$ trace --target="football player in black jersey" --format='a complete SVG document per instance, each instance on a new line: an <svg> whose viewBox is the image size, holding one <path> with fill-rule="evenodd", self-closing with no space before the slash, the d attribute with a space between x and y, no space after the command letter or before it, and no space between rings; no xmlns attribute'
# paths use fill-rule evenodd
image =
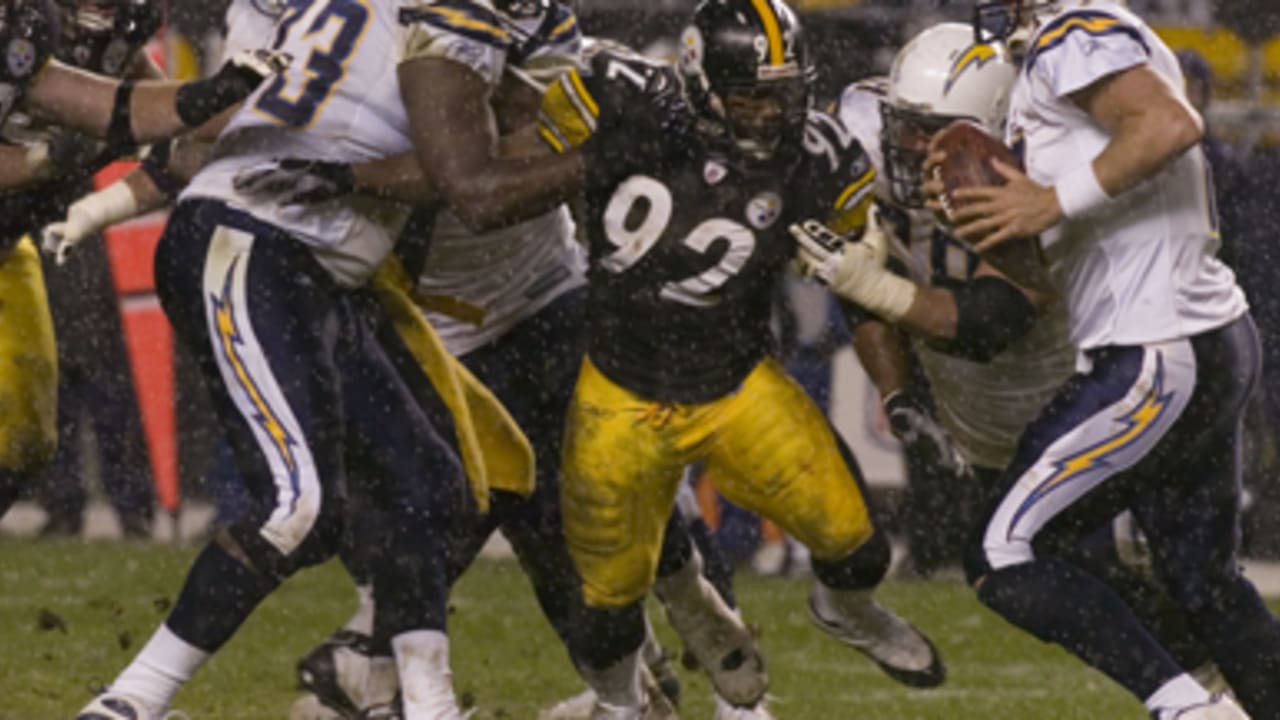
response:
<svg viewBox="0 0 1280 720"><path fill-rule="evenodd" d="M126 25L109 34L81 32L82 28L68 27L64 37L57 7L46 0L5 0L0 3L0 46L5 54L0 65L0 126L17 110L31 109L52 122L105 140L108 152L120 154L144 143L178 134L202 124L249 94L275 66L271 56L245 56L228 63L213 78L189 83L119 80L100 74L124 70L131 42L140 45L146 19L136 6L121 16ZM56 365L52 331L37 253L26 232L51 218L45 205L30 206L31 199L44 201L53 197L42 183L72 165L87 178L85 157L69 151L86 147L56 134L50 142L8 138L0 146L0 190L31 189L30 194L6 196L0 227L0 298L5 309L0 336L0 357L8 358L0 385L18 388L0 418L0 517L8 510L26 481L51 455L57 434L54 428Z"/></svg>
<svg viewBox="0 0 1280 720"><path fill-rule="evenodd" d="M945 677L941 660L925 636L870 598L887 567L888 545L871 523L857 465L822 413L770 355L770 294L796 252L786 226L795 219L819 215L843 232L857 233L867 214L874 171L859 145L834 117L811 111L812 68L795 14L779 0L704 0L681 39L679 72L606 48L581 72L562 77L546 94L540 133L559 150L612 132L630 136L629 153L589 158L584 193L591 255L588 347L566 430L563 498L565 531L583 582L588 615L577 652L600 699L593 718L644 718L648 701L636 680L642 626L640 603L654 577L659 543L683 467L696 460L709 469L725 497L774 521L811 549L817 580L809 606L820 628L870 656L895 678L910 685L936 686ZM600 109L619 106L617 95L669 84L682 83L692 111L692 131L612 121ZM702 663L722 696L744 709L759 703L767 681L762 662L729 636ZM659 140L634 134L667 131Z"/></svg>
<svg viewBox="0 0 1280 720"><path fill-rule="evenodd" d="M583 579L590 619L579 624L574 654L600 698L596 717L640 717L647 705L636 660L644 629L638 602L653 581L664 527L684 465L697 459L717 469L727 496L777 521L813 549L819 578L811 608L820 627L868 654L897 679L915 685L935 685L944 678L942 664L927 638L869 598L888 565L888 543L871 526L855 464L820 412L768 356L768 298L796 249L785 227L794 219L815 216L855 233L866 214L874 172L858 146L835 118L809 112L811 71L793 12L779 1L722 0L702 4L684 38L683 79L672 69L605 46L582 73L571 73L552 85L544 99L542 137L564 153L553 158L501 157L496 142L472 142L467 133L484 135L494 120L478 75L435 76L419 104L412 97L427 73L400 72L421 169L459 218L476 230L508 224L585 190L593 250L591 346L577 392L565 457L564 511L567 534ZM763 695L768 679L748 632L707 637L699 658L722 696L749 713ZM308 188L329 192L367 185L360 169L334 183L327 169L307 178ZM477 85L466 108L424 100L469 83ZM686 86L699 112L692 115L682 100Z"/></svg>

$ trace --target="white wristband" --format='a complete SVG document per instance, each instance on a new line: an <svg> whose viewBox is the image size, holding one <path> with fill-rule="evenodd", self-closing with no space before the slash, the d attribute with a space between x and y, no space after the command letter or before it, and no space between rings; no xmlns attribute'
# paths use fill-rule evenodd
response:
<svg viewBox="0 0 1280 720"><path fill-rule="evenodd" d="M82 236L90 235L112 225L131 218L137 213L138 207L137 201L132 191L126 182L118 181L73 203L68 210L68 222L75 225L75 229Z"/></svg>
<svg viewBox="0 0 1280 720"><path fill-rule="evenodd" d="M1060 180L1054 187L1064 217L1074 219L1095 211L1111 199L1098 181L1090 162L1084 164Z"/></svg>

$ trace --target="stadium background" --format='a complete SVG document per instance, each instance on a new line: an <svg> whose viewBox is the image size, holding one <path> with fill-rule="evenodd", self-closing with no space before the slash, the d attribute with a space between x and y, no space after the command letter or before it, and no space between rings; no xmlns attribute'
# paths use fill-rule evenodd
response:
<svg viewBox="0 0 1280 720"><path fill-rule="evenodd" d="M821 699L870 717L917 718L1138 717L1129 699L1064 655L1007 631L956 584L889 586L886 600L930 628L946 630L937 636L953 670L950 688L926 697L906 695L806 627L802 584L741 579L748 615L764 625L781 718L825 717ZM1154 0L1129 3L1153 22L1172 46L1200 51L1213 71L1215 101L1208 114L1212 133L1229 147L1233 185L1219 188L1224 212L1241 219L1226 251L1242 278L1262 330L1269 371L1250 418L1249 481L1252 500L1249 552L1255 557L1280 558L1280 451L1280 289L1272 279L1280 247L1280 2L1226 2L1222 13L1210 0ZM0 559L0 586L8 589L0 614L0 720L60 716L79 704L145 638L189 561L189 549L11 541ZM175 358L166 321L151 291L151 254L164 219L157 214L110 231L107 240L150 446L160 505L171 512L201 497L200 478L213 452L207 413L181 357ZM505 592L522 583L511 563L486 563L471 572L457 593L453 634L486 641L459 645L455 668L464 700L474 692L483 718L514 717L578 688L546 628L518 622L536 614L527 592ZM257 613L246 630L178 699L196 717L272 717L290 702L292 660L345 616L348 590L332 566L304 575ZM890 2L807 0L800 5L824 70L820 94L829 99L846 82L882 71L903 39L940 18L965 19L968 0L942 7L934 0ZM856 449L877 489L893 499L904 473L896 444L884 428L875 399L847 346L834 355L834 419ZM174 76L187 77L203 72L202 58L216 55L224 2L169 0L169 23L152 48ZM675 32L692 3L665 0L584 0L580 3L585 30L648 47ZM707 690L693 677L689 691L694 701ZM547 668L536 683L528 682L527 668Z"/></svg>

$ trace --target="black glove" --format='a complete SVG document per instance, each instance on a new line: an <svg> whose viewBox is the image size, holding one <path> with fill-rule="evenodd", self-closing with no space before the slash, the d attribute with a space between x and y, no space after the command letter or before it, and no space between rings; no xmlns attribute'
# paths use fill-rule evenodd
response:
<svg viewBox="0 0 1280 720"><path fill-rule="evenodd" d="M260 201L272 201L283 206L320 204L353 193L355 186L355 178L351 165L339 162L285 158L272 160L243 169L233 178L233 187L239 192Z"/></svg>
<svg viewBox="0 0 1280 720"><path fill-rule="evenodd" d="M968 465L953 445L947 432L928 410L905 392L900 391L889 394L882 402L892 433L903 445L905 451L930 467L939 468L960 478L968 476L970 472Z"/></svg>
<svg viewBox="0 0 1280 720"><path fill-rule="evenodd" d="M178 91L175 105L178 116L188 127L196 127L249 96L266 78L283 70L291 60L287 53L259 49L240 52L229 58L213 76L184 84Z"/></svg>

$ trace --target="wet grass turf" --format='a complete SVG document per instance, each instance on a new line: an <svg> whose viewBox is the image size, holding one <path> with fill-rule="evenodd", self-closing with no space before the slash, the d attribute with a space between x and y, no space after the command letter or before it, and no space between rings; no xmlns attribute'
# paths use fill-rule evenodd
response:
<svg viewBox="0 0 1280 720"><path fill-rule="evenodd" d="M910 691L891 682L870 663L811 627L805 613L807 582L746 577L737 580L741 602L750 621L763 627L762 643L770 662L774 713L781 719L935 720L1051 718L1057 720L1144 719L1141 707L1102 677L1064 654L1015 631L984 609L960 583L889 583L879 596L928 631L946 656L951 676L944 687L929 691ZM135 545L0 540L0 720L53 720L72 717L96 688L110 681L147 639L174 598L195 550ZM478 706L474 720L536 718L537 710L581 689L556 638L540 616L527 585L514 562L490 561L474 566L454 593L450 627L456 687L464 702ZM338 566L330 564L296 576L262 606L236 636L178 696L174 705L196 719L283 719L295 696L293 667L297 657L348 617L355 600ZM682 670L685 696L682 718L711 718L711 703L704 678ZM673 638L660 620L656 621L665 642Z"/></svg>

